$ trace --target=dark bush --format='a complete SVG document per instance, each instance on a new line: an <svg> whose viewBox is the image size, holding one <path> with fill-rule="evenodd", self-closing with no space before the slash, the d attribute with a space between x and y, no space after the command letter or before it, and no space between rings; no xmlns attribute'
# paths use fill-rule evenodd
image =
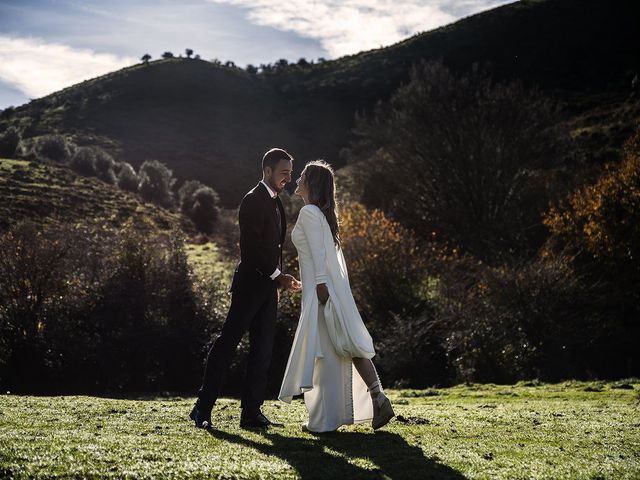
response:
<svg viewBox="0 0 640 480"><path fill-rule="evenodd" d="M21 136L19 130L12 126L7 128L4 133L0 137L0 157L11 158L16 158L21 142Z"/></svg>
<svg viewBox="0 0 640 480"><path fill-rule="evenodd" d="M138 190L144 199L150 201L167 208L172 208L174 205L174 198L172 188L176 181L173 177L173 172L162 163L156 160L146 160L140 168L138 175L139 179Z"/></svg>
<svg viewBox="0 0 640 480"><path fill-rule="evenodd" d="M428 273L424 259L426 252L422 251L413 232L388 218L379 210L370 210L357 203L345 204L341 211L341 232L344 254L350 274L349 281L364 320L376 337L380 338L386 334L395 316L406 317L422 311L428 283Z"/></svg>
<svg viewBox="0 0 640 480"><path fill-rule="evenodd" d="M86 176L96 176L96 162L94 150L90 147L78 147L76 150L70 161L70 167L79 174Z"/></svg>
<svg viewBox="0 0 640 480"><path fill-rule="evenodd" d="M96 176L103 181L110 184L116 184L116 176L114 170L116 162L114 161L113 157L104 150L98 147L94 147Z"/></svg>
<svg viewBox="0 0 640 480"><path fill-rule="evenodd" d="M179 189L177 194L178 200L180 207L181 212L185 214L191 209L193 201L193 196L197 190L201 188L206 186L201 182L197 180L186 180Z"/></svg>
<svg viewBox="0 0 640 480"><path fill-rule="evenodd" d="M219 196L211 187L204 187L197 190L194 195L192 208L189 212L189 216L193 221L199 231L209 234L213 233L219 218Z"/></svg>
<svg viewBox="0 0 640 480"><path fill-rule="evenodd" d="M600 334L598 316L593 312L589 289L580 282L571 268L563 258L535 259L519 265L496 267L488 267L470 258L453 260L449 265L442 265L435 313L431 327L443 341L457 381L494 382L510 382L521 379L538 378L549 380L583 376L588 369L587 358L593 352L592 343Z"/></svg>
<svg viewBox="0 0 640 480"><path fill-rule="evenodd" d="M24 223L13 227L0 237L0 328L0 387L18 392L31 392L181 390L195 390L201 378L203 359L209 334L221 325L220 311L209 303L226 291L226 285L220 279L210 279L206 287L195 280L187 264L181 232L157 233L147 224L131 224L114 231L80 225L53 227Z"/></svg>
<svg viewBox="0 0 640 480"><path fill-rule="evenodd" d="M62 135L54 134L46 135L36 138L34 142L34 149L36 154L39 159L44 159L53 161L59 163L64 163L68 161L72 154L73 145Z"/></svg>
<svg viewBox="0 0 640 480"><path fill-rule="evenodd" d="M119 170L117 174L117 185L123 190L133 192L137 192L139 182L139 178L134 169L129 163L125 162L121 162L119 165Z"/></svg>
<svg viewBox="0 0 640 480"><path fill-rule="evenodd" d="M178 193L181 211L185 214L192 220L199 231L208 234L213 233L220 216L219 202L219 196L213 189L196 180L191 180L184 183Z"/></svg>

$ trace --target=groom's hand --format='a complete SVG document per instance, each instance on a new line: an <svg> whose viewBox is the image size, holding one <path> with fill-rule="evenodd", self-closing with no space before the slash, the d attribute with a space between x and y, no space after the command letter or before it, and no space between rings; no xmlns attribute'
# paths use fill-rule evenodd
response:
<svg viewBox="0 0 640 480"><path fill-rule="evenodd" d="M317 294L319 301L321 304L325 304L329 298L329 294L328 289L325 283L321 283L316 286Z"/></svg>
<svg viewBox="0 0 640 480"><path fill-rule="evenodd" d="M281 273L275 280L280 288L285 288L290 291L299 291L301 287L301 283L297 280L291 275L287 274L283 274Z"/></svg>

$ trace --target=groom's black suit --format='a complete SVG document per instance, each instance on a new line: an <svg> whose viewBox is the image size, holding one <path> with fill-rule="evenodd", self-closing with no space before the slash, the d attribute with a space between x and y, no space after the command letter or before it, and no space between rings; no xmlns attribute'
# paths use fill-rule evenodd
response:
<svg viewBox="0 0 640 480"><path fill-rule="evenodd" d="M277 285L270 277L277 268L282 270L282 251L286 230L284 209L279 197L272 198L264 184L258 183L242 200L239 211L240 243L241 260L234 273L231 289L232 295L231 305L221 333L209 351L202 387L199 392L199 407L201 411L209 411L218 397L221 381L230 364L238 344L246 331L250 332L250 350L241 404L243 411L254 415L263 403L267 380L267 374L272 354L277 308Z"/></svg>

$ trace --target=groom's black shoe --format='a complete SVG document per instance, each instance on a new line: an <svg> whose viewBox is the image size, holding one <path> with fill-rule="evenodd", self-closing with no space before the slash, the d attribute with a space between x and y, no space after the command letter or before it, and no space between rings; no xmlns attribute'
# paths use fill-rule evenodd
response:
<svg viewBox="0 0 640 480"><path fill-rule="evenodd" d="M281 425L272 422L259 410L256 412L245 414L244 411L241 415L240 426L242 428L266 428L270 426L277 426Z"/></svg>
<svg viewBox="0 0 640 480"><path fill-rule="evenodd" d="M197 428L201 428L209 430L213 428L213 425L211 419L211 412L206 412L200 409L199 402L196 402L190 414L190 418L194 421Z"/></svg>

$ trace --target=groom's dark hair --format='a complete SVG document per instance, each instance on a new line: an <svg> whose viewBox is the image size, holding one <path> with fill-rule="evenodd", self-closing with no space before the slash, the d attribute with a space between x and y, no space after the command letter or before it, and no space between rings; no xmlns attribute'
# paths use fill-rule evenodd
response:
<svg viewBox="0 0 640 480"><path fill-rule="evenodd" d="M293 157L289 153L282 149L278 148L272 148L265 153L262 160L262 166L263 172L268 166L273 170L280 160L284 160L293 161Z"/></svg>

